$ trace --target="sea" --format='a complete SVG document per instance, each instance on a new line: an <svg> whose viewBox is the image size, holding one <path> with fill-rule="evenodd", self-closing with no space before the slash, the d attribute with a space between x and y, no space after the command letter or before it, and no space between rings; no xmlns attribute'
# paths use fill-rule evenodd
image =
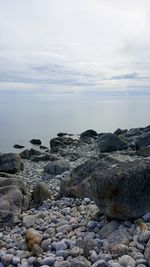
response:
<svg viewBox="0 0 150 267"><path fill-rule="evenodd" d="M50 139L56 137L58 132L66 132L77 136L82 132L88 129L95 129L98 133L107 132L114 132L117 128L128 129L136 127L144 127L150 124L150 95L107 94L95 93L97 94L87 93L58 93L46 92L46 93L27 90L0 90L0 153L15 152L21 152L17 149L13 148L14 144L24 145L27 149L31 147L30 140L34 138L41 139L43 145L49 147L49 143Z"/></svg>

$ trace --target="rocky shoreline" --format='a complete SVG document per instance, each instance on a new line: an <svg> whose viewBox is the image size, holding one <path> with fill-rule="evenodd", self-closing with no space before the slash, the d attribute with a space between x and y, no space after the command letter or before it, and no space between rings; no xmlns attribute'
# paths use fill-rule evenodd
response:
<svg viewBox="0 0 150 267"><path fill-rule="evenodd" d="M22 266L30 267L34 266L75 267L122 267L141 267L150 266L150 148L150 126L125 130L118 129L113 133L98 133L93 130L88 130L81 134L78 140L60 132L57 137L50 140L50 149L44 148L40 151L35 149L25 150L18 155L13 153L0 154L0 266ZM38 146L42 142L38 140Z"/></svg>

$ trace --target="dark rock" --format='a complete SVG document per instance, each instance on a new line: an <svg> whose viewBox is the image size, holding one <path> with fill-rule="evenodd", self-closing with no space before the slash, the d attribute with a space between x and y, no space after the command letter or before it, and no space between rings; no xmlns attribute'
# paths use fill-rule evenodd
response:
<svg viewBox="0 0 150 267"><path fill-rule="evenodd" d="M82 133L81 132L80 138L90 137L94 137L93 138L97 136L97 132L91 129L90 129L88 130L87 130Z"/></svg>
<svg viewBox="0 0 150 267"><path fill-rule="evenodd" d="M143 147L150 146L150 132L145 132L147 133L144 133L138 137L136 141L136 145L137 149L139 149Z"/></svg>
<svg viewBox="0 0 150 267"><path fill-rule="evenodd" d="M9 153L7 154L0 154L0 172L13 173L15 173L19 171L19 170L23 170L23 163L19 155L15 153Z"/></svg>
<svg viewBox="0 0 150 267"><path fill-rule="evenodd" d="M67 135L67 133L59 132L61 133L57 133L58 138L59 137L62 137Z"/></svg>
<svg viewBox="0 0 150 267"><path fill-rule="evenodd" d="M50 162L45 166L44 171L43 179L45 180L54 178L54 176L59 175L66 171L70 170L70 164L68 160L55 160L57 161Z"/></svg>
<svg viewBox="0 0 150 267"><path fill-rule="evenodd" d="M31 199L29 189L27 184L27 180L23 177L16 176L4 173L0 173L0 223L3 224L13 224L14 222L14 218L19 215L22 211L26 211L28 209L29 205Z"/></svg>
<svg viewBox="0 0 150 267"><path fill-rule="evenodd" d="M128 138L129 137L138 136L142 134L142 130L139 128L132 128L123 135Z"/></svg>
<svg viewBox="0 0 150 267"><path fill-rule="evenodd" d="M30 143L36 145L41 145L41 143L42 143L40 139L34 139L30 140Z"/></svg>
<svg viewBox="0 0 150 267"><path fill-rule="evenodd" d="M135 160L127 162L122 162L114 164L114 165L101 168L97 168L95 172L91 175L91 179L89 179L90 186L96 203L103 213L112 218L120 219L120 220L140 217L150 210L150 196L149 192L150 188L150 160L142 158L144 159Z"/></svg>
<svg viewBox="0 0 150 267"><path fill-rule="evenodd" d="M118 136L123 134L128 131L126 130L128 129L123 129L117 128L119 129L115 130L114 134L118 135Z"/></svg>
<svg viewBox="0 0 150 267"><path fill-rule="evenodd" d="M16 143L13 147L17 149L21 149L25 147L25 146L17 144Z"/></svg>
<svg viewBox="0 0 150 267"><path fill-rule="evenodd" d="M33 199L33 203L36 205L40 205L42 204L44 200L51 199L51 194L49 190L47 185L43 182L41 182L37 184L33 187L33 191L32 195Z"/></svg>
<svg viewBox="0 0 150 267"><path fill-rule="evenodd" d="M137 155L139 156L146 157L150 157L150 146L146 146L148 147L143 147L138 150L137 151Z"/></svg>
<svg viewBox="0 0 150 267"><path fill-rule="evenodd" d="M32 147L30 150L28 149L25 150L20 153L20 157L24 159L30 159L31 156L40 155L42 154L42 152L34 149Z"/></svg>
<svg viewBox="0 0 150 267"><path fill-rule="evenodd" d="M71 137L67 138L69 137L56 137L58 138L54 138L50 140L50 143L51 151L57 153L60 149L64 148L68 145L72 144L74 141Z"/></svg>
<svg viewBox="0 0 150 267"><path fill-rule="evenodd" d="M47 150L48 148L48 147L41 145L40 144L40 149Z"/></svg>
<svg viewBox="0 0 150 267"><path fill-rule="evenodd" d="M150 125L149 125L143 129L143 131L144 133L149 132L150 132Z"/></svg>
<svg viewBox="0 0 150 267"><path fill-rule="evenodd" d="M95 170L98 166L102 166L101 167L105 164L103 161L98 161L95 159L91 160L89 160L85 162L86 163L80 165L73 170L68 178L64 180L62 180L60 187L60 195L70 196L75 197L79 197L83 198L87 196L90 196L91 198L91 190L89 182L90 176Z"/></svg>
<svg viewBox="0 0 150 267"><path fill-rule="evenodd" d="M37 162L41 161L45 161L52 160L50 161L56 160L56 156L55 158L54 156L47 153L43 154L30 156L29 160L30 159L32 161Z"/></svg>
<svg viewBox="0 0 150 267"><path fill-rule="evenodd" d="M117 135L109 133L102 135L98 140L98 145L100 152L109 152L119 150L127 149L127 144L126 142L121 140Z"/></svg>
<svg viewBox="0 0 150 267"><path fill-rule="evenodd" d="M9 185L9 186L0 187L0 225L9 225L13 224L15 220L15 216L19 215L22 211L23 199L24 201L23 196L21 192L17 187L13 185Z"/></svg>

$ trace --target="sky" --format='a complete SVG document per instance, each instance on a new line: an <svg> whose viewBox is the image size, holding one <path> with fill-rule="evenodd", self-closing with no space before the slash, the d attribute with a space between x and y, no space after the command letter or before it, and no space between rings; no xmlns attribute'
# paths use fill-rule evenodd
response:
<svg viewBox="0 0 150 267"><path fill-rule="evenodd" d="M150 4L150 0L52 0L0 0L0 90L19 89L46 91L66 93L93 92L109 92L113 94L114 92L135 93L150 93Z"/></svg>

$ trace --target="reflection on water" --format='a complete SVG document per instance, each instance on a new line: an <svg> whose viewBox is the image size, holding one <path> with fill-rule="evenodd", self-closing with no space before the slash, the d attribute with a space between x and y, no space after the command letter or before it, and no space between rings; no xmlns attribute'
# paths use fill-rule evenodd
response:
<svg viewBox="0 0 150 267"><path fill-rule="evenodd" d="M55 137L58 132L79 133L87 129L91 128L101 132L113 131L117 128L129 128L148 125L150 122L150 97L127 97L106 96L108 97L100 96L84 96L79 94L77 95L61 95L26 93L0 93L0 152L5 152L12 151L13 144L17 143L27 145L29 140L33 138L40 138L45 146L49 146L49 140L53 137Z"/></svg>

